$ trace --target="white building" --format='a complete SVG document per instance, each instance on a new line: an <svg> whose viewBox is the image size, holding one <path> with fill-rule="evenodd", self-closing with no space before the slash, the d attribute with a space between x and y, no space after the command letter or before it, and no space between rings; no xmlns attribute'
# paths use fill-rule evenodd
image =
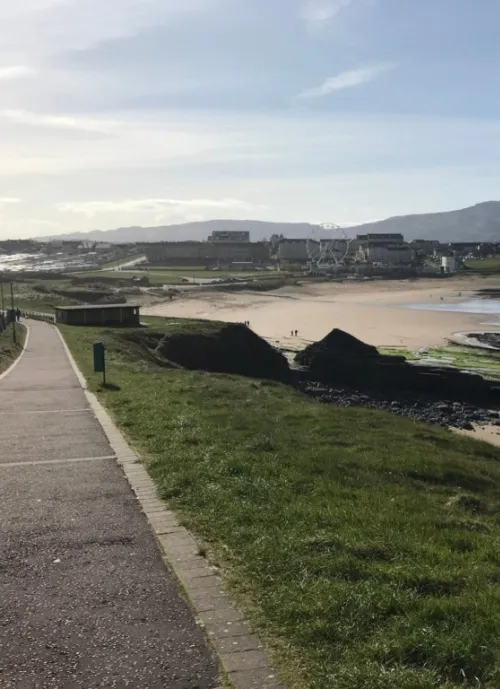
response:
<svg viewBox="0 0 500 689"><path fill-rule="evenodd" d="M457 268L456 263L456 258L453 256L443 256L442 258L441 269L443 273L455 273Z"/></svg>

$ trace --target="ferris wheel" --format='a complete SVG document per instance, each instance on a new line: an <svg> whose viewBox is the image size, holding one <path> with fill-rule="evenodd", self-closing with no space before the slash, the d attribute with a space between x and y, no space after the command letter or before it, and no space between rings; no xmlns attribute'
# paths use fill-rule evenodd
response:
<svg viewBox="0 0 500 689"><path fill-rule="evenodd" d="M341 226L334 223L320 223L316 227L307 243L307 248L310 265L311 270L328 271L334 270L344 264L346 258L349 252L352 240ZM315 233L320 233L324 235L325 229L329 234L328 238L322 237L318 238Z"/></svg>

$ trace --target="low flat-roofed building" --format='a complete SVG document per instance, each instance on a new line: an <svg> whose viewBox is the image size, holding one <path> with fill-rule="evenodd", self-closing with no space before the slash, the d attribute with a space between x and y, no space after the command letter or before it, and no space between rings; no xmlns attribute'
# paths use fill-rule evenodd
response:
<svg viewBox="0 0 500 689"><path fill-rule="evenodd" d="M356 241L360 244L364 244L368 243L372 245L377 244L400 244L404 243L404 236L400 233L369 233L367 234L361 234L356 236Z"/></svg>
<svg viewBox="0 0 500 689"><path fill-rule="evenodd" d="M224 243L229 242L237 242L235 243L244 242L250 242L250 231L227 231L223 230L221 231L213 231L208 238L208 242L220 242Z"/></svg>
<svg viewBox="0 0 500 689"><path fill-rule="evenodd" d="M209 265L220 262L230 263L234 261L259 263L269 261L269 246L264 242L207 242L185 241L183 242L174 242L152 243L145 247L145 253L150 263L176 264L181 265Z"/></svg>
<svg viewBox="0 0 500 689"><path fill-rule="evenodd" d="M278 247L278 257L280 261L297 262L305 262L309 259L308 246L308 241L306 238L302 239L295 238L285 239L280 240Z"/></svg>
<svg viewBox="0 0 500 689"><path fill-rule="evenodd" d="M79 326L110 326L115 327L136 326L140 326L140 307L136 305L120 304L88 305L64 306L59 306L55 307L55 315L56 323Z"/></svg>
<svg viewBox="0 0 500 689"><path fill-rule="evenodd" d="M369 244L361 247L358 251L358 259L368 262L375 263L380 263L388 265L405 264L411 263L413 253L407 244L379 245L381 244Z"/></svg>

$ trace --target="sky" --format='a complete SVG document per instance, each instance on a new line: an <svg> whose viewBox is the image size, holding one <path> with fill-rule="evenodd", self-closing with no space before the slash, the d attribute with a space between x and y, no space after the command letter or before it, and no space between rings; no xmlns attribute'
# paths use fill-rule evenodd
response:
<svg viewBox="0 0 500 689"><path fill-rule="evenodd" d="M0 4L0 238L27 237L137 225L151 226L218 218L321 222L351 225L401 214L449 210L500 197L500 94L498 87L500 4L495 0L224 0L6 0Z"/></svg>

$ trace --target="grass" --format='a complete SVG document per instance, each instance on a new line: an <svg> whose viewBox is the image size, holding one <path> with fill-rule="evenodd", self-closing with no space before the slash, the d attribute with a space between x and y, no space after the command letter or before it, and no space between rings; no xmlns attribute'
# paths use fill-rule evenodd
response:
<svg viewBox="0 0 500 689"><path fill-rule="evenodd" d="M15 360L21 353L26 339L26 327L20 323L16 323L15 327L16 329L17 342L15 345L13 341L12 325L8 326L4 332L0 333L0 374L7 370Z"/></svg>
<svg viewBox="0 0 500 689"><path fill-rule="evenodd" d="M109 261L107 261L101 264L100 265L101 270L111 270L123 264L134 260L138 258L143 254L139 251L132 251L127 254L119 258Z"/></svg>
<svg viewBox="0 0 500 689"><path fill-rule="evenodd" d="M111 271L107 271L103 273L100 271L87 271L78 274L87 276L113 278L117 280L130 279L134 277L147 277L152 285L157 285L170 284L174 285L183 284L183 277L200 279L204 278L214 279L228 277L242 278L243 277L252 277L262 279L276 278L276 274L272 272L269 276L261 272L214 271L189 267L173 268L155 267L151 269Z"/></svg>
<svg viewBox="0 0 500 689"><path fill-rule="evenodd" d="M444 347L427 348L417 351L412 351L402 348L389 347L385 348L380 348L381 353L404 356L409 360L417 361L424 360L429 363L446 364L460 369L478 373L487 378L496 379L500 379L500 353L491 350L455 345Z"/></svg>
<svg viewBox="0 0 500 689"><path fill-rule="evenodd" d="M54 313L54 307L58 305L69 305L71 302L56 297L52 299L42 298L38 299L20 298L15 298L15 306L21 310L27 312Z"/></svg>
<svg viewBox="0 0 500 689"><path fill-rule="evenodd" d="M500 272L500 254L484 259L474 259L468 260L464 265L469 269L480 272L492 273L496 273Z"/></svg>
<svg viewBox="0 0 500 689"><path fill-rule="evenodd" d="M230 588L270 648L289 689L457 689L465 687L498 688L500 678L500 449L382 412L319 405L284 385L245 378L163 368L140 355L119 330L61 327L64 337L93 388L143 457L162 495L181 515L211 556L223 569ZM103 391L91 369L91 344L101 339L107 346L109 381L120 389ZM150 328L165 330L201 327L198 323L153 319Z"/></svg>

